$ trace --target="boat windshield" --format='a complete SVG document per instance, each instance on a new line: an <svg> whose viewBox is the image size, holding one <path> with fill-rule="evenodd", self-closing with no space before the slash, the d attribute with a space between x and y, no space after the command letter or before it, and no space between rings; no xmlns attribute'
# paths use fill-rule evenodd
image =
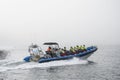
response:
<svg viewBox="0 0 120 80"><path fill-rule="evenodd" d="M35 55L39 55L43 54L41 47L35 44L34 46L33 44L29 46L28 52L32 55L34 54Z"/></svg>

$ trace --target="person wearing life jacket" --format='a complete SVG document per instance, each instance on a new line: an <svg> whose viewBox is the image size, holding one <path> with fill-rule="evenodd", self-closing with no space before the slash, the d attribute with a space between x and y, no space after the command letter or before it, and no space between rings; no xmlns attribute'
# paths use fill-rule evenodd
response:
<svg viewBox="0 0 120 80"><path fill-rule="evenodd" d="M76 45L77 50L79 50L80 49L78 45Z"/></svg>
<svg viewBox="0 0 120 80"><path fill-rule="evenodd" d="M74 48L76 54L77 52L78 54L78 49L76 45Z"/></svg>
<svg viewBox="0 0 120 80"><path fill-rule="evenodd" d="M61 48L59 48L60 56L62 56L64 52L65 51Z"/></svg>
<svg viewBox="0 0 120 80"><path fill-rule="evenodd" d="M75 54L75 51L73 47L71 45L70 50L71 54Z"/></svg>
<svg viewBox="0 0 120 80"><path fill-rule="evenodd" d="M79 47L80 46L76 45L76 53L79 53Z"/></svg>
<svg viewBox="0 0 120 80"><path fill-rule="evenodd" d="M69 55L70 54L68 50L67 50L65 46L63 49L66 55Z"/></svg>
<svg viewBox="0 0 120 80"><path fill-rule="evenodd" d="M84 44L83 46L83 50L86 51L86 48Z"/></svg>
<svg viewBox="0 0 120 80"><path fill-rule="evenodd" d="M69 52L68 51L65 46L63 49L65 54L68 55Z"/></svg>
<svg viewBox="0 0 120 80"><path fill-rule="evenodd" d="M81 48L82 52L86 50L85 46L84 44Z"/></svg>
<svg viewBox="0 0 120 80"><path fill-rule="evenodd" d="M65 47L63 49L66 53L66 47Z"/></svg>
<svg viewBox="0 0 120 80"><path fill-rule="evenodd" d="M82 52L82 45L80 45L79 48L79 52Z"/></svg>

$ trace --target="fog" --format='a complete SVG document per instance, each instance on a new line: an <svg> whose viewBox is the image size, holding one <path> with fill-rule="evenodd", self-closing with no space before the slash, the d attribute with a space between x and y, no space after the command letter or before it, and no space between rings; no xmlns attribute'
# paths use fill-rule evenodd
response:
<svg viewBox="0 0 120 80"><path fill-rule="evenodd" d="M45 42L57 42L62 44L60 45L75 45L79 44L94 45L106 45L110 44L115 45L120 44L120 36L119 32L120 28L120 0L0 0L0 45L3 46L25 46L25 47L33 43L41 44Z"/></svg>

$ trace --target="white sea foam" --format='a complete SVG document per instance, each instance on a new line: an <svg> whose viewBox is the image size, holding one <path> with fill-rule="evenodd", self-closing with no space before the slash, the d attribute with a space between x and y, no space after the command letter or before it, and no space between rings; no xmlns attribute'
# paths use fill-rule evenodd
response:
<svg viewBox="0 0 120 80"><path fill-rule="evenodd" d="M77 58L70 59L68 60L64 60L54 61L42 63L34 62L25 62L24 63L23 58L28 55L28 52L25 50L10 49L9 50L10 52L7 58L3 60L0 60L0 72L5 71L11 70L24 69L37 68L35 67L42 68L43 68L55 66L63 66L67 65L82 64L86 64L89 62L86 60L81 60Z"/></svg>
<svg viewBox="0 0 120 80"><path fill-rule="evenodd" d="M86 64L89 62L85 60L81 60L77 58L74 58L70 60L66 60L54 61L42 63L34 62L26 62L22 64L18 64L20 65L16 64L17 62L18 61L15 61L9 62L5 64L0 67L0 72L11 70L24 69L37 68L43 68L57 66L62 66L69 65L82 64ZM9 65L14 63L15 64L17 65L13 66L12 67ZM10 66L5 66L8 65ZM21 60L21 62L22 62L22 61Z"/></svg>

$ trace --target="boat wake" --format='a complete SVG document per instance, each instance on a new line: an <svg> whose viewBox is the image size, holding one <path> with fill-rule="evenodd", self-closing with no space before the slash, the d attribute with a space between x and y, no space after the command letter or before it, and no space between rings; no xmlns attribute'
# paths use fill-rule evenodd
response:
<svg viewBox="0 0 120 80"><path fill-rule="evenodd" d="M44 63L32 62L27 62L23 61L23 57L28 55L26 51L27 50L21 50L13 49L9 49L9 53L5 59L0 60L0 72L8 71L21 69L25 69L38 68L43 68L57 66L64 66L69 65L82 64L86 64L89 62L86 60L80 60L79 58L75 58L67 60L65 60L53 61Z"/></svg>
<svg viewBox="0 0 120 80"><path fill-rule="evenodd" d="M48 67L61 66L71 65L80 64L86 64L89 62L86 60L81 60L77 58L74 58L70 60L65 60L55 61L44 63L30 62L27 63L23 61L4 61L7 63L2 64L0 67L0 72L8 71L12 70L25 69L38 68L44 68Z"/></svg>

